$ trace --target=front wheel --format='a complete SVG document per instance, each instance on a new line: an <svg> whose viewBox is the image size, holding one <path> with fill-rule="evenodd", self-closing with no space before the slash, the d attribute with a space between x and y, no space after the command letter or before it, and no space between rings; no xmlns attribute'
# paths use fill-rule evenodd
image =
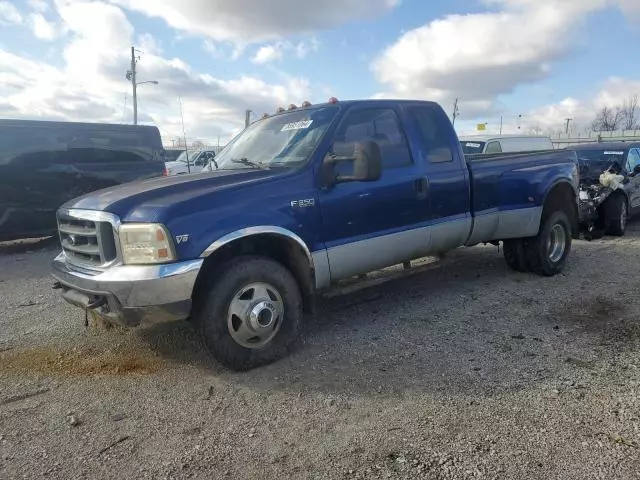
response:
<svg viewBox="0 0 640 480"><path fill-rule="evenodd" d="M571 248L572 240L572 234L570 222L565 212L561 211L555 211L546 218L539 233L536 237L530 238L525 240L525 250L526 260L530 271L539 275L546 276L552 276L561 272L564 268Z"/></svg>
<svg viewBox="0 0 640 480"><path fill-rule="evenodd" d="M291 272L281 264L266 257L254 256L243 256L228 262L217 275L215 283L205 295L202 308L198 309L197 320L205 344L209 352L219 363L233 370L244 371L270 363L287 355L297 339L302 319L302 300L300 290Z"/></svg>
<svg viewBox="0 0 640 480"><path fill-rule="evenodd" d="M617 194L605 202L604 209L604 213L605 233L609 235L618 236L623 236L627 228L628 212L628 208L626 198L621 194Z"/></svg>

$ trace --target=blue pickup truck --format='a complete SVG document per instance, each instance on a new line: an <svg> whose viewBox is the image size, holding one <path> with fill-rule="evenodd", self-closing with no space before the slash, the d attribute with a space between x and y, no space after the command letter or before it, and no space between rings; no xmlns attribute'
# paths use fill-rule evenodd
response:
<svg viewBox="0 0 640 480"><path fill-rule="evenodd" d="M213 172L146 180L105 189L72 200L58 210L58 228L63 251L52 262L53 277L65 300L110 322L133 327L142 323L190 319L198 328L210 353L221 363L234 370L246 370L271 362L287 354L301 330L304 314L312 310L317 294L337 281L425 256L437 255L461 246L502 242L506 261L514 270L550 276L564 269L578 225L578 166L576 152L563 150L520 154L477 155L465 158L451 123L439 104L421 101L373 100L332 102L278 113L251 124L218 154Z"/></svg>

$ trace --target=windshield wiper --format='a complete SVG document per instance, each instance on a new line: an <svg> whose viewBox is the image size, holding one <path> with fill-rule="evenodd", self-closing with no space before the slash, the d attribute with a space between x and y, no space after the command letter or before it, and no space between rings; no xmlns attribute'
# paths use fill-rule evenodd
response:
<svg viewBox="0 0 640 480"><path fill-rule="evenodd" d="M240 158L232 159L231 158L230 162L235 163L239 163L248 166L263 169L267 167L263 164L251 161L245 157Z"/></svg>

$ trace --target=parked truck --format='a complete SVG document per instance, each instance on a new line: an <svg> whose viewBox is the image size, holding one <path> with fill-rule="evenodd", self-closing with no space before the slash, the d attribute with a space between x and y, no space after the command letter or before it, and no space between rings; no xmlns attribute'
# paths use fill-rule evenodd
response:
<svg viewBox="0 0 640 480"><path fill-rule="evenodd" d="M300 334L304 313L312 312L316 295L341 280L425 256L438 255L461 246L503 242L506 263L515 270L551 277L564 269L577 230L578 166L575 151L550 151L520 155L498 154L465 158L451 123L438 103L392 100L332 101L328 103L282 112L253 123L230 142L216 158L217 169L207 174L151 179L110 188L69 201L57 212L62 251L51 263L56 284L65 300L110 322L132 327L143 323L189 319L197 326L209 351L221 363L234 370L248 370L286 356Z"/></svg>

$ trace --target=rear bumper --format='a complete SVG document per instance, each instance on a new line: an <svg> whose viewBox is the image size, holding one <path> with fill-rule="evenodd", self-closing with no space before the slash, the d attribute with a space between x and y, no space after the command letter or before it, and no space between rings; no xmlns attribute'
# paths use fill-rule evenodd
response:
<svg viewBox="0 0 640 480"><path fill-rule="evenodd" d="M201 259L162 265L147 266L121 265L112 267L105 271L95 274L78 271L66 263L64 253L60 253L52 262L52 276L60 285L63 298L69 303L85 310L91 310L107 321L126 326L136 326L142 323L155 323L187 319L191 312L193 288L203 260Z"/></svg>

